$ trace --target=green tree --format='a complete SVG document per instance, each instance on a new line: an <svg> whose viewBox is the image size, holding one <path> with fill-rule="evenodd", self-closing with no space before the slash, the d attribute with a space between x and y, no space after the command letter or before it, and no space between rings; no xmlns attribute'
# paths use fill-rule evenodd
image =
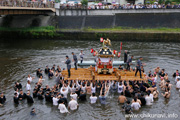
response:
<svg viewBox="0 0 180 120"><path fill-rule="evenodd" d="M163 0L159 0L158 3L161 4L165 1Z"/></svg>
<svg viewBox="0 0 180 120"><path fill-rule="evenodd" d="M171 1L170 0L166 0L165 3L165 5L170 4L171 4Z"/></svg>
<svg viewBox="0 0 180 120"><path fill-rule="evenodd" d="M83 0L81 1L82 5L87 6L88 2L88 0Z"/></svg>

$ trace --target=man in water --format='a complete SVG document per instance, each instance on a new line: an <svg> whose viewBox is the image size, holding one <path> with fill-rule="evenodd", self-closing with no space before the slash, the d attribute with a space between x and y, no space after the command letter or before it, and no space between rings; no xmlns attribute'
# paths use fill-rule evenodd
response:
<svg viewBox="0 0 180 120"><path fill-rule="evenodd" d="M143 93L142 93L139 99L140 99L141 102L141 106L145 106L146 105L146 101Z"/></svg>
<svg viewBox="0 0 180 120"><path fill-rule="evenodd" d="M0 106L3 106L4 102L5 104L6 98L3 93L3 91L0 95Z"/></svg>
<svg viewBox="0 0 180 120"><path fill-rule="evenodd" d="M155 87L153 93L153 97L154 99L158 98L159 92L157 89L157 87Z"/></svg>
<svg viewBox="0 0 180 120"><path fill-rule="evenodd" d="M77 109L79 105L78 105L77 101L72 98L71 97L71 102L70 100L68 108L71 110L76 110Z"/></svg>
<svg viewBox="0 0 180 120"><path fill-rule="evenodd" d="M86 101L86 92L85 94L82 90L81 93L79 96L79 100L84 101Z"/></svg>
<svg viewBox="0 0 180 120"><path fill-rule="evenodd" d="M127 104L123 105L123 107L122 107L125 111L126 114L130 114L132 112L131 109L130 101L127 101Z"/></svg>
<svg viewBox="0 0 180 120"><path fill-rule="evenodd" d="M31 81L36 77L31 77L29 73L28 76L27 81L33 82Z"/></svg>
<svg viewBox="0 0 180 120"><path fill-rule="evenodd" d="M171 94L170 91L170 90L171 89L167 88L164 94L162 92L162 96L165 96L163 97L169 99Z"/></svg>
<svg viewBox="0 0 180 120"><path fill-rule="evenodd" d="M175 88L180 90L180 78L177 78L176 86L177 87Z"/></svg>
<svg viewBox="0 0 180 120"><path fill-rule="evenodd" d="M71 66L71 61L70 61L68 56L66 56L66 60L65 64L67 64L68 76L69 79L71 74L70 72Z"/></svg>
<svg viewBox="0 0 180 120"><path fill-rule="evenodd" d="M84 54L82 49L80 53L81 54L79 54L81 62L82 63L83 62L83 58Z"/></svg>
<svg viewBox="0 0 180 120"><path fill-rule="evenodd" d="M146 103L146 105L152 105L152 101L153 102L151 95L150 97L150 92L147 92L147 96L145 97Z"/></svg>
<svg viewBox="0 0 180 120"><path fill-rule="evenodd" d="M159 72L159 76L160 78L165 76L165 69L162 69L160 73Z"/></svg>
<svg viewBox="0 0 180 120"><path fill-rule="evenodd" d="M30 113L31 116L32 114L32 116L36 115L35 111L35 107L34 109L33 107Z"/></svg>
<svg viewBox="0 0 180 120"><path fill-rule="evenodd" d="M18 95L17 93L14 93L14 102L15 104L19 104L19 100Z"/></svg>
<svg viewBox="0 0 180 120"><path fill-rule="evenodd" d="M135 110L139 110L139 109L141 106L137 100L137 98L134 98L134 102L131 104L131 108L133 108Z"/></svg>
<svg viewBox="0 0 180 120"><path fill-rule="evenodd" d="M19 90L23 88L22 87L21 83L17 82L15 82L14 89L15 91L18 87Z"/></svg>
<svg viewBox="0 0 180 120"><path fill-rule="evenodd" d="M128 59L127 64L127 70L131 71L130 70L130 65L132 65L132 62L133 56L132 54L131 58Z"/></svg>
<svg viewBox="0 0 180 120"><path fill-rule="evenodd" d="M60 113L69 113L69 112L66 107L63 101L60 101L60 103L58 107L58 108L60 111Z"/></svg>
<svg viewBox="0 0 180 120"><path fill-rule="evenodd" d="M127 100L125 96L124 97L123 92L121 92L121 94L118 98L118 102L121 103L125 103Z"/></svg>
<svg viewBox="0 0 180 120"><path fill-rule="evenodd" d="M27 99L27 103L34 103L34 101L30 94L30 91L27 92L27 97L26 97Z"/></svg>
<svg viewBox="0 0 180 120"><path fill-rule="evenodd" d="M22 92L24 91L20 90L20 92L19 97L18 95L19 100L23 100L26 99L26 94Z"/></svg>
<svg viewBox="0 0 180 120"><path fill-rule="evenodd" d="M77 56L73 53L75 52L72 52L73 58L75 69L76 71L77 69L77 61L78 63Z"/></svg>
<svg viewBox="0 0 180 120"><path fill-rule="evenodd" d="M73 91L70 95L70 97L77 101L77 99L78 95L74 92Z"/></svg>
<svg viewBox="0 0 180 120"><path fill-rule="evenodd" d="M49 69L48 64L45 69L45 74L48 74L50 70L50 67Z"/></svg>
<svg viewBox="0 0 180 120"><path fill-rule="evenodd" d="M138 70L140 74L140 78L142 78L141 71L142 62L141 62L143 59L141 56L137 62L136 70L135 75L136 77Z"/></svg>
<svg viewBox="0 0 180 120"><path fill-rule="evenodd" d="M177 69L176 71L173 75L173 77L176 77L177 74L179 77L179 71Z"/></svg>
<svg viewBox="0 0 180 120"><path fill-rule="evenodd" d="M92 93L92 95L90 97L91 102L89 103L93 104L96 103L97 99L97 96L95 96L95 93Z"/></svg>
<svg viewBox="0 0 180 120"><path fill-rule="evenodd" d="M30 81L29 80L27 81L26 90L28 91L32 90L31 89Z"/></svg>

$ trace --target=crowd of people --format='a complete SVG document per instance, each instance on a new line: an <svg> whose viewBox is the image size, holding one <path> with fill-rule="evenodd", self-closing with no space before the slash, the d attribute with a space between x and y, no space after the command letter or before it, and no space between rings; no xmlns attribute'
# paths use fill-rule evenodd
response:
<svg viewBox="0 0 180 120"><path fill-rule="evenodd" d="M122 80L116 81L111 80L105 81L95 81L81 80L83 81L77 80L64 80L60 66L53 65L50 69L47 65L44 70L37 68L36 74L39 79L38 81L30 75L27 76L27 81L26 90L23 90L21 83L15 82L14 89L14 95L13 100L16 105L20 104L20 101L27 100L27 103L32 104L34 103L34 99L40 100L44 100L47 102L51 103L59 109L61 113L70 113L70 111L77 110L80 105L78 103L81 101L85 101L89 100L91 104L95 104L99 102L100 104L105 105L107 104L108 94L119 94L118 101L119 104L122 104L122 107L125 111L125 113L130 114L135 110L139 110L143 106L148 105L152 105L154 100L158 98L160 92L157 90L158 84L161 91L161 95L166 99L169 99L171 95L172 84L171 84L167 73L165 73L165 69L160 69L160 67L155 68L152 72L150 70L147 75L148 81L139 80L131 81L132 80L126 81ZM44 81L43 76L46 75L51 79L55 79L55 84L51 87L48 85L44 85ZM176 84L176 88L180 90L180 74L178 70L172 75L175 79ZM141 71L145 74L144 70L140 68L144 65L141 63L142 58L141 56L137 62L136 69L136 73ZM5 95L2 92L0 95L0 104L2 107L6 100ZM125 69L120 66L119 67L120 70L133 70L130 66L126 67L129 69ZM72 52L73 57L73 61L76 63L77 56ZM133 56L128 59L126 58L128 62L126 63L128 64L132 62ZM83 63L83 52L81 52L80 57ZM33 107L31 114L35 115L35 110ZM34 88L31 87L32 83L36 83L35 84ZM158 78L160 78L160 82L158 82ZM74 66L78 69L75 63Z"/></svg>
<svg viewBox="0 0 180 120"><path fill-rule="evenodd" d="M145 4L129 4L131 3L123 4L124 5L117 3L108 3L104 2L100 3L96 3L92 2L88 3L88 5L82 5L82 3L80 2L70 1L68 2L60 2L60 9L175 9L180 8L180 4L166 4L168 5L163 4L159 4L156 2L152 4L149 3ZM21 7L27 7L44 8L54 8L55 0L28 0L30 1L24 0L20 0L22 1L16 0L0 0L0 6L4 6Z"/></svg>
<svg viewBox="0 0 180 120"><path fill-rule="evenodd" d="M180 4L174 4L176 5L172 4L173 5L169 4L168 5L162 4L125 4L121 5L117 4L114 4L110 5L92 5L88 6L88 9L116 9L123 10L138 9L176 9L180 8Z"/></svg>

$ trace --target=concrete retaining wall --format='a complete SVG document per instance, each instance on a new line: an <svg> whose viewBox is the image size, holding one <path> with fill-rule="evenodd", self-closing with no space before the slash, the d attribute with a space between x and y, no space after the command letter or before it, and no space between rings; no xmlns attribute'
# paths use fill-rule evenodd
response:
<svg viewBox="0 0 180 120"><path fill-rule="evenodd" d="M51 16L37 15L9 15L7 16L1 17L0 20L0 27L5 27L20 28L32 27L47 26L56 26L57 22L56 24L56 18L55 16Z"/></svg>
<svg viewBox="0 0 180 120"><path fill-rule="evenodd" d="M75 16L60 16L56 18L60 21L58 27L61 28L85 28L89 27L94 28L102 28L119 27L123 27L142 28L156 28L163 27L176 28L180 28L180 14L178 13L145 13L147 14L141 13L130 13L132 14L126 13L122 13L124 14L117 14L113 16L83 16L79 17Z"/></svg>
<svg viewBox="0 0 180 120"><path fill-rule="evenodd" d="M48 16L26 15L22 15L10 16L0 17L0 27L8 27L23 28L28 27L49 26L54 26L60 29L62 28L65 29L76 29L89 28L87 27L94 28L104 28L119 27L123 27L142 28L140 27L147 28L156 28L163 27L176 28L180 28L180 13L123 13L119 14L112 15L96 16Z"/></svg>
<svg viewBox="0 0 180 120"><path fill-rule="evenodd" d="M99 16L104 15L114 15L120 13L180 13L180 9L140 9L132 10L134 9L130 10L120 10L122 9L114 10L95 10L97 9L91 10L75 9L70 9L72 10L68 9L69 10L63 9L65 10L60 9L56 9L56 15L59 16L82 16L86 15L89 16L93 15L91 16L97 15Z"/></svg>

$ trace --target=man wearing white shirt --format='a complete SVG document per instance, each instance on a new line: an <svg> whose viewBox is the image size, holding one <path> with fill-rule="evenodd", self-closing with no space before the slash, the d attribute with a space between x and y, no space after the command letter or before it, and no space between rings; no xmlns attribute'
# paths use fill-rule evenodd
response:
<svg viewBox="0 0 180 120"><path fill-rule="evenodd" d="M153 102L154 102L153 95L151 92L149 96L151 97L152 101Z"/></svg>
<svg viewBox="0 0 180 120"><path fill-rule="evenodd" d="M56 95L55 97L54 95L53 100L53 104L54 106L58 106L58 102L59 100Z"/></svg>
<svg viewBox="0 0 180 120"><path fill-rule="evenodd" d="M179 79L180 78L179 74L176 73L175 81L176 83L178 78Z"/></svg>
<svg viewBox="0 0 180 120"><path fill-rule="evenodd" d="M135 110L140 110L138 109L142 106L138 103L140 102L137 102L137 98L134 98L134 101L131 105L131 107Z"/></svg>
<svg viewBox="0 0 180 120"><path fill-rule="evenodd" d="M32 90L31 89L30 81L29 80L27 81L26 90L28 91Z"/></svg>
<svg viewBox="0 0 180 120"><path fill-rule="evenodd" d="M177 79L176 88L179 89L180 89L180 81L178 77Z"/></svg>
<svg viewBox="0 0 180 120"><path fill-rule="evenodd" d="M64 95L65 99L66 97L67 99L68 89L65 89L63 86L60 91L60 93Z"/></svg>
<svg viewBox="0 0 180 120"><path fill-rule="evenodd" d="M78 106L78 105L77 101L72 98L73 99L69 102L69 106L67 106L71 109L69 110L76 110Z"/></svg>
<svg viewBox="0 0 180 120"><path fill-rule="evenodd" d="M97 96L96 98L95 93L92 93L92 95L90 97L91 102L89 103L93 104L96 103L97 99Z"/></svg>
<svg viewBox="0 0 180 120"><path fill-rule="evenodd" d="M31 81L35 78L33 77L31 77L29 73L28 76L27 81L33 82Z"/></svg>
<svg viewBox="0 0 180 120"><path fill-rule="evenodd" d="M77 94L74 92L70 94L70 97L77 101Z"/></svg>
<svg viewBox="0 0 180 120"><path fill-rule="evenodd" d="M149 92L146 94L149 94L145 97L146 103L146 105L152 105L152 101L153 103L152 98L153 97L151 97Z"/></svg>
<svg viewBox="0 0 180 120"><path fill-rule="evenodd" d="M81 62L82 63L83 62L83 58L84 54L82 49L80 53L81 54L79 54Z"/></svg>
<svg viewBox="0 0 180 120"><path fill-rule="evenodd" d="M69 113L69 112L64 104L64 102L61 102L58 107L58 108L60 111L60 113Z"/></svg>

